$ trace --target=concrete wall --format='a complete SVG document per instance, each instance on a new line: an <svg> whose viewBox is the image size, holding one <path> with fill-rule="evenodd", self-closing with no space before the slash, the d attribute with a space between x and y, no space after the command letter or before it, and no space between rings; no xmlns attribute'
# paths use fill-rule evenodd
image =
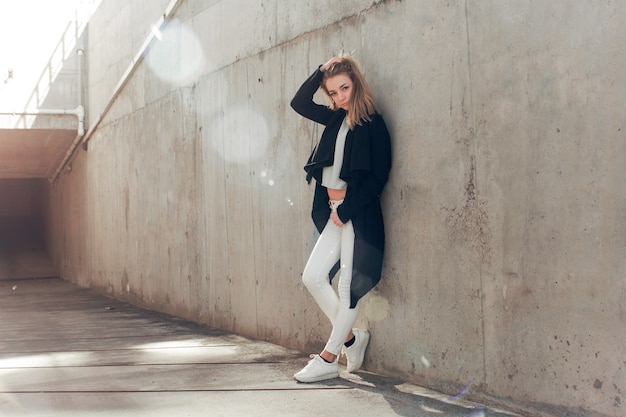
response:
<svg viewBox="0 0 626 417"><path fill-rule="evenodd" d="M382 283L364 300L360 322L374 334L364 362L367 369L455 394L469 385L469 397L492 398L528 409L543 407L558 415L625 415L626 405L626 263L626 145L624 128L626 8L625 2L425 1L199 1L183 0L169 34L153 45L155 55L141 63L89 143L89 151L76 155L72 171L50 187L47 210L50 250L63 277L160 311L305 351L321 349L330 328L300 282L300 273L316 238L309 214L313 189L304 182L302 167L322 128L297 116L287 104L301 82L317 66L342 49L359 58L393 136L394 168L383 198L389 237ZM103 108L119 76L167 2L105 0L89 25L89 103L93 115Z"/></svg>

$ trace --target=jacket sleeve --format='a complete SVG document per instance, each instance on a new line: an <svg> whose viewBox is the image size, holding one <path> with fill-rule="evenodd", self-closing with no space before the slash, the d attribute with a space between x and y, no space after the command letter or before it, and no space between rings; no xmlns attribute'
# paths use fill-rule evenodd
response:
<svg viewBox="0 0 626 417"><path fill-rule="evenodd" d="M379 198L387 181L391 167L391 148L390 137L385 123L380 115L376 115L370 124L369 129L369 141L370 169L355 173L358 177L354 183L354 187L346 196L343 203L338 207L337 212L338 216L344 223L350 220L362 212L367 205Z"/></svg>
<svg viewBox="0 0 626 417"><path fill-rule="evenodd" d="M302 84L291 101L291 107L299 114L306 118L321 124L326 125L334 113L331 109L326 106L318 104L313 101L313 96L319 88L323 77L323 73L319 68Z"/></svg>

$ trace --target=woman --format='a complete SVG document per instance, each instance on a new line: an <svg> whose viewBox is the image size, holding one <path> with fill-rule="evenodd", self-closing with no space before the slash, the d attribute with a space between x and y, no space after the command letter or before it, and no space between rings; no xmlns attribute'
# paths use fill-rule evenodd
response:
<svg viewBox="0 0 626 417"><path fill-rule="evenodd" d="M387 181L391 165L390 137L383 118L378 114L368 86L355 60L350 57L334 57L316 70L300 87L291 103L292 108L301 115L311 120L325 125L320 141L312 153L305 168L308 183L314 178L316 182L312 212L312 218L320 234L303 272L303 282L334 327L323 351L318 355L313 355L307 366L293 376L299 382L315 382L338 377L338 357L342 349L346 356L348 372L354 372L361 366L370 335L367 330L351 329L357 318L360 299L378 283L381 275L385 236L380 195ZM330 106L317 105L312 98L320 86L330 100ZM333 288L330 280L339 269L338 295Z"/></svg>

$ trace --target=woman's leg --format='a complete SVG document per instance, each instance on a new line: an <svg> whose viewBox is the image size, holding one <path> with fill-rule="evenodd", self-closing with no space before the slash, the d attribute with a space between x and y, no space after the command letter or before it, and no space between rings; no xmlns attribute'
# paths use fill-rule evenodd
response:
<svg viewBox="0 0 626 417"><path fill-rule="evenodd" d="M352 269L354 245L354 232L351 221L339 228L329 219L315 246L303 273L303 281L320 307L332 322L333 328L331 335L326 347L320 355L313 355L307 366L294 375L295 379L302 382L314 382L337 377L339 375L337 357L346 338L352 335L352 326L356 320L359 308L350 309L350 287L352 276ZM328 277L329 271L339 258L341 254L340 276L338 286L339 298L330 284Z"/></svg>
<svg viewBox="0 0 626 417"><path fill-rule="evenodd" d="M341 254L341 272L338 290L340 299L337 317L330 339L321 355L324 360L334 361L343 347L347 360L347 372L353 372L359 369L363 363L365 351L370 338L369 331L360 329L352 329L357 318L360 302L356 304L355 308L350 309L350 290L353 273L354 233L351 221L343 227Z"/></svg>
<svg viewBox="0 0 626 417"><path fill-rule="evenodd" d="M330 219L318 239L309 258L304 270L302 278L304 284L321 309L334 326L337 317L339 306L339 299L329 281L329 272L334 265L339 259L341 247L342 230L338 227Z"/></svg>
<svg viewBox="0 0 626 417"><path fill-rule="evenodd" d="M333 329L330 337L325 347L325 350L335 356L339 355L344 342L348 339L352 332L352 328L358 316L359 304L354 308L350 309L350 289L352 277L353 263L354 243L355 237L352 222L347 222L341 229L341 245L340 243L341 256L340 275L338 285L338 289L339 299L337 309L336 318L333 324Z"/></svg>

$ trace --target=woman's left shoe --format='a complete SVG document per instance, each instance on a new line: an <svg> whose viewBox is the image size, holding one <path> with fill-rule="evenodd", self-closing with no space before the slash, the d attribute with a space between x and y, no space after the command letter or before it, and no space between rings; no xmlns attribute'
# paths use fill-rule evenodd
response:
<svg viewBox="0 0 626 417"><path fill-rule="evenodd" d="M347 359L347 372L354 372L360 368L364 359L364 354L370 338L370 334L367 330L353 329L353 333L355 337L354 343L349 347L343 347L343 351Z"/></svg>

